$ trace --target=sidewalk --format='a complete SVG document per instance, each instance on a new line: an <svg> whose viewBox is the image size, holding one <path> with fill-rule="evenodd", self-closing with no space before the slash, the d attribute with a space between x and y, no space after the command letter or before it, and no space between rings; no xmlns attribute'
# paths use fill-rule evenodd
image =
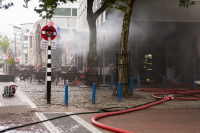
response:
<svg viewBox="0 0 200 133"><path fill-rule="evenodd" d="M66 106L64 110L59 110L58 112L54 112L50 111L46 108L47 110L44 112L40 112L42 111L37 112L38 109L36 105L31 101L29 97L27 97L20 87L17 90L15 95L10 97L5 96L3 97L2 95L4 86L8 86L16 83L2 83L1 81L0 86L0 96L1 94L0 101L0 130L6 129L12 127L18 126L34 122L39 121L45 120L51 118L62 115L71 114L71 112L66 112L69 110ZM29 132L34 132L32 133L38 132L43 133L47 132L56 133L66 132L75 133L104 133L97 129L92 125L89 124L79 117L77 116L69 116L71 117L67 117L41 123L30 126L28 126L14 130L9 131L6 133Z"/></svg>
<svg viewBox="0 0 200 133"><path fill-rule="evenodd" d="M35 122L39 120L34 113L32 113L33 108L35 108L36 107L34 103L32 103L30 99L21 91L17 90L15 95L10 97L5 96L3 97L2 95L4 86L1 85L3 85L8 86L14 83L8 83L10 82L2 83L1 81L0 86L0 130L2 130L8 128L26 124L29 123ZM7 133L27 132L33 132L44 133L49 132L43 124L37 124L35 125L29 126L21 128L19 128L15 130L7 131Z"/></svg>

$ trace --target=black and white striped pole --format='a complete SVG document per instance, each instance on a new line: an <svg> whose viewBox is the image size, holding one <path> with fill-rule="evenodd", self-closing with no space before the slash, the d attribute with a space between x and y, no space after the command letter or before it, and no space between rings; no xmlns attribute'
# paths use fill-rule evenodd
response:
<svg viewBox="0 0 200 133"><path fill-rule="evenodd" d="M51 37L48 37L48 45L47 60L47 68L46 72L47 70L47 75L45 76L47 76L46 80L47 84L46 82L47 88L47 104L50 104L51 102Z"/></svg>
<svg viewBox="0 0 200 133"><path fill-rule="evenodd" d="M41 35L44 40L48 41L47 57L47 62L46 75L46 79L45 83L46 81L45 85L46 83L46 89L45 87L46 91L47 95L46 94L47 98L47 104L50 104L51 102L51 40L53 40L56 36L57 33L56 32L55 28L52 26L48 25L44 27L43 27L41 31Z"/></svg>

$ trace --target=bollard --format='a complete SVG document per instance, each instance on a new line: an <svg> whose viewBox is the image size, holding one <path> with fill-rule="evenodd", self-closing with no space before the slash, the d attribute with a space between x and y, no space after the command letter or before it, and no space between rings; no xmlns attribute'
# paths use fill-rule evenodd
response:
<svg viewBox="0 0 200 133"><path fill-rule="evenodd" d="M68 106L68 84L66 84L65 87L65 106Z"/></svg>
<svg viewBox="0 0 200 133"><path fill-rule="evenodd" d="M97 84L93 83L93 87L92 100L92 104L95 104L95 95L96 89L96 85Z"/></svg>
<svg viewBox="0 0 200 133"><path fill-rule="evenodd" d="M163 88L165 88L165 76L163 76Z"/></svg>
<svg viewBox="0 0 200 133"><path fill-rule="evenodd" d="M193 76L193 90L195 90L195 76Z"/></svg>
<svg viewBox="0 0 200 133"><path fill-rule="evenodd" d="M140 88L140 78L138 74L138 88Z"/></svg>
<svg viewBox="0 0 200 133"><path fill-rule="evenodd" d="M131 78L131 94L133 94L133 78Z"/></svg>
<svg viewBox="0 0 200 133"><path fill-rule="evenodd" d="M121 102L121 82L118 82L118 102Z"/></svg>
<svg viewBox="0 0 200 133"><path fill-rule="evenodd" d="M113 75L111 73L111 89L113 89Z"/></svg>

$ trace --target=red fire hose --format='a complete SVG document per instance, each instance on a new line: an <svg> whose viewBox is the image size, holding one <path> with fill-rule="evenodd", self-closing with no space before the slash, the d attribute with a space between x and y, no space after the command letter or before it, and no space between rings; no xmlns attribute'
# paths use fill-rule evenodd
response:
<svg viewBox="0 0 200 133"><path fill-rule="evenodd" d="M135 90L139 91L154 92L159 92L152 95L155 98L161 99L161 100L148 104L143 106L130 109L128 109L120 111L113 112L101 114L96 116L92 118L92 123L95 125L105 129L119 133L135 133L133 132L128 131L113 127L102 124L96 121L98 119L108 116L121 114L130 112L143 109L160 103L164 102L168 100L176 99L191 100L200 100L200 96L198 95L192 95L192 93L200 93L200 90L193 90L177 89L179 90L172 89L154 88L140 88ZM197 97L195 98L177 97L173 97L172 93L173 94L180 94L190 96ZM178 84L187 85L193 85L191 84L179 83L166 79L167 81ZM163 99L160 98L163 98L156 95L165 95L167 94L171 94L167 96L166 95ZM162 77L163 77L154 67L153 69Z"/></svg>
<svg viewBox="0 0 200 133"><path fill-rule="evenodd" d="M135 132L128 131L121 129L105 125L98 122L96 120L107 116L116 115L130 112L143 109L160 103L164 102L168 100L176 99L189 100L200 100L200 95L192 95L192 93L200 93L200 90L193 90L177 89L179 90L172 89L154 88L140 88L135 90L139 91L154 92L159 92L152 95L155 98L161 99L161 100L155 102L139 107L128 109L120 111L113 112L101 114L96 116L92 118L92 123L97 126L105 129L119 133L133 133ZM173 97L172 93L173 94L180 94L190 96L197 97L195 98L177 97ZM179 83L166 79L167 81L178 84L187 85L193 85L191 84ZM162 97L156 96L159 95L165 95L167 94L171 94L167 96L165 96L162 100ZM162 77L163 77L154 67L153 69Z"/></svg>
<svg viewBox="0 0 200 133"><path fill-rule="evenodd" d="M196 90L194 91L181 89L177 90L173 89L153 88L140 88L135 90L139 91L156 92L163 92L161 93L156 93L152 95L152 96L156 98L161 99L161 100L148 104L143 106L130 109L128 109L120 111L113 112L101 114L96 116L92 118L92 123L97 126L105 129L119 133L133 133L135 132L128 131L113 127L102 124L96 121L98 119L108 116L121 114L130 112L143 109L160 103L164 102L168 100L176 99L193 100L200 100L200 96L198 95L192 95L192 93L200 93L200 90ZM180 94L190 96L196 97L198 98L194 98L178 97L173 97L172 93L173 94ZM162 99L158 96L156 95L165 95L167 94L171 94L167 96L166 96Z"/></svg>
<svg viewBox="0 0 200 133"><path fill-rule="evenodd" d="M193 85L193 84L180 83L172 81L168 79L165 79L168 81L176 84L185 85ZM156 73L160 75L162 78L163 76L153 67L151 68L155 69L153 70L157 72ZM200 84L196 84L194 85L199 85Z"/></svg>
<svg viewBox="0 0 200 133"><path fill-rule="evenodd" d="M130 112L143 109L149 107L163 102L169 100L167 97L163 99L153 103L148 104L144 106L130 109L119 111L107 113L101 114L96 116L92 118L92 123L95 125L105 129L119 133L135 133L133 132L128 131L113 127L102 124L96 121L97 119L102 118L108 116L121 114Z"/></svg>

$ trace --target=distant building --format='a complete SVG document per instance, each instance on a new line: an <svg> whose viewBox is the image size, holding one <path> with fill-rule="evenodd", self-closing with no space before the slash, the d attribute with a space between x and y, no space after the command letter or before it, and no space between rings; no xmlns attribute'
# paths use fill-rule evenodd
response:
<svg viewBox="0 0 200 133"><path fill-rule="evenodd" d="M88 28L89 30L87 19L87 0L79 0L78 17L79 22L78 24L79 28L77 29L80 31L89 31ZM106 20L106 10L100 15L99 16L96 21L96 26L99 26L103 24ZM93 12L95 12L99 9L101 4L101 0L94 0L93 7Z"/></svg>
<svg viewBox="0 0 200 133"><path fill-rule="evenodd" d="M10 46L9 48L12 56L15 56L14 53L15 55L15 46L16 44L16 57L18 57L20 54L20 50L21 40L20 42L21 37L20 36L21 32L21 28L16 26L13 26L13 24L7 24L3 25L0 25L0 31L1 33L5 33L8 37L11 42ZM0 51L0 56L4 55L3 54L3 51Z"/></svg>

